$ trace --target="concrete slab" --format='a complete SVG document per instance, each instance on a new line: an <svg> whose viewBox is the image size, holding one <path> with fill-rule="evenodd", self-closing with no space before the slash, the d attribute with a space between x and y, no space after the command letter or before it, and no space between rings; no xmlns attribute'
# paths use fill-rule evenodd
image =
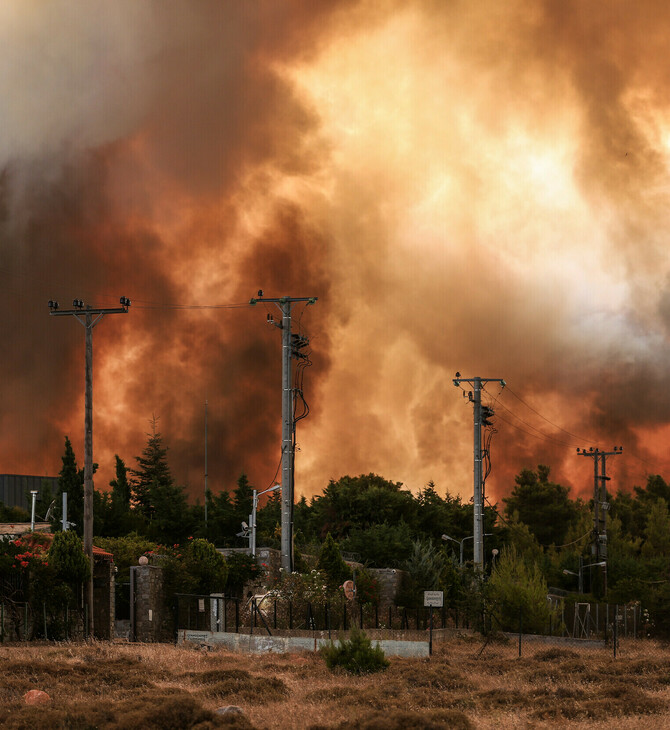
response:
<svg viewBox="0 0 670 730"><path fill-rule="evenodd" d="M311 651L316 652L320 647L329 643L329 638L313 636L272 636L260 634L254 635L237 633L183 630L178 631L178 644L191 643L206 646L222 645L233 651L249 653L289 653L299 651ZM428 641L412 641L380 640L372 639L373 646L379 645L387 656L412 657L429 657L429 646Z"/></svg>

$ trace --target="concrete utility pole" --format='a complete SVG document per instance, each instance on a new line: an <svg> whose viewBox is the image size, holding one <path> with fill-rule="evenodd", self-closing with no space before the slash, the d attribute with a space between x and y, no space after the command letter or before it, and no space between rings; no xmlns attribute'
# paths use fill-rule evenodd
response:
<svg viewBox="0 0 670 730"><path fill-rule="evenodd" d="M609 506L606 484L610 479L606 474L606 457L620 455L623 447L614 447L612 452L606 452L592 447L588 450L577 448L578 455L594 458L594 506L592 546L591 553L596 565L601 565L604 569L603 573L604 581L604 591L606 594L607 586L606 560L607 556L607 513Z"/></svg>
<svg viewBox="0 0 670 730"><path fill-rule="evenodd" d="M294 494L295 415L294 410L294 389L292 385L292 359L307 357L299 351L309 343L307 338L298 334L291 335L291 315L293 307L296 303L304 302L308 305L316 303L317 297L296 298L292 297L264 298L260 289L257 297L250 300L251 306L261 302L276 304L282 315L281 324L276 322L269 313L266 321L282 330L282 420L281 507L281 567L290 574L293 568L293 552L292 537Z"/></svg>
<svg viewBox="0 0 670 730"><path fill-rule="evenodd" d="M90 561L91 577L87 585L87 596L89 627L89 636L93 638L94 625L93 610L93 573L94 567L92 543L93 537L93 458L92 435L92 332L93 328L106 314L121 313L127 313L131 302L127 297L120 297L121 308L93 308L88 304L85 310L83 300L74 299L72 310L59 310L59 303L53 300L49 301L50 314L56 316L74 316L85 328L85 456L84 479L84 523L83 527L84 545L84 551Z"/></svg>
<svg viewBox="0 0 670 730"><path fill-rule="evenodd" d="M205 434L204 457L204 516L205 526L207 530L208 514L208 463L207 459L208 455L207 451L208 445L208 432L207 413L208 403L206 399L205 404Z"/></svg>
<svg viewBox="0 0 670 730"><path fill-rule="evenodd" d="M453 382L455 386L460 387L461 383L465 382L473 384L473 390L468 393L469 400L473 403L474 431L474 511L473 520L474 560L475 568L483 570L484 558L484 525L483 520L484 506L481 434L482 422L481 387L483 383L492 382L499 382L503 388L506 383L502 378L461 378L458 372ZM487 409L487 415L493 415L492 409Z"/></svg>

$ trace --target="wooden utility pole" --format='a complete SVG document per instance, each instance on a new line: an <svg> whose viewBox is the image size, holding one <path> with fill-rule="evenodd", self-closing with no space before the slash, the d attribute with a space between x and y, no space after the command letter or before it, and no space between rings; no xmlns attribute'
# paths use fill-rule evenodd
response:
<svg viewBox="0 0 670 730"><path fill-rule="evenodd" d="M93 639L94 627L93 574L94 570L93 549L93 478L92 395L92 329L106 314L127 313L131 302L127 297L120 297L121 308L93 308L87 305L85 311L83 301L75 299L71 310L59 310L58 302L49 300L50 315L60 316L73 315L85 328L85 455L84 478L84 511L83 542L84 552L89 560L91 575L86 587L86 603L88 607L88 626L89 636Z"/></svg>

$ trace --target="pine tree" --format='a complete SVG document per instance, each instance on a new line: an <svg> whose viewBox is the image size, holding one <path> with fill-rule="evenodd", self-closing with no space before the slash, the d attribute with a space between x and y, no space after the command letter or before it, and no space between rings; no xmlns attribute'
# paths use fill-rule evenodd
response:
<svg viewBox="0 0 670 730"><path fill-rule="evenodd" d="M336 588L345 581L351 578L351 570L342 557L338 543L334 539L329 531L322 546L318 559L317 568L326 574L328 585L332 588Z"/></svg>
<svg viewBox="0 0 670 730"><path fill-rule="evenodd" d="M167 447L163 446L162 435L155 431L155 418L153 434L148 434L148 440L141 456L135 457L139 467L131 471L132 477L131 492L135 508L150 524L148 532L151 537L159 542L178 542L185 538L192 531L191 516L183 487L175 484L167 460Z"/></svg>
<svg viewBox="0 0 670 730"><path fill-rule="evenodd" d="M115 479L109 482L112 489L112 502L114 506L118 506L120 510L127 511L130 507L131 492L129 482L127 476L127 468L123 460L117 455L115 455L116 466L115 469Z"/></svg>
<svg viewBox="0 0 670 730"><path fill-rule="evenodd" d="M250 485L246 474L242 473L237 482L237 486L234 492L233 504L235 516L238 524L243 521L247 522L252 511L253 497L253 487Z"/></svg>
<svg viewBox="0 0 670 730"><path fill-rule="evenodd" d="M641 552L644 557L649 558L662 558L670 555L670 519L667 502L660 496L652 506L648 514L648 519L645 531L645 541L642 546Z"/></svg>
<svg viewBox="0 0 670 730"><path fill-rule="evenodd" d="M61 528L62 510L62 494L67 492L67 517L68 521L79 536L83 535L84 489L83 471L78 470L75 455L69 437L65 436L65 451L62 457L62 466L58 479L58 493L56 507L52 521L52 527L55 531Z"/></svg>

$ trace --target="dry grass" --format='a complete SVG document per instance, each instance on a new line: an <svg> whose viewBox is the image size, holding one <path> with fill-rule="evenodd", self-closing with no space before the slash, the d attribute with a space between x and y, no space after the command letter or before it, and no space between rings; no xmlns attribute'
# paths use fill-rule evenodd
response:
<svg viewBox="0 0 670 730"><path fill-rule="evenodd" d="M517 658L515 645L491 644L478 656L481 644L455 639L436 646L432 659L392 659L390 668L382 674L358 677L328 671L318 654L246 655L214 650L209 653L189 646L116 644L0 645L0 726L8 728L161 728L226 728L282 730L286 728L385 730L413 728L491 729L572 727L592 729L670 727L670 649L651 642L624 644L616 661L608 649L577 650L565 647L524 648L524 658ZM53 698L50 706L26 706L21 698L29 689L43 689ZM214 710L230 704L242 707L244 715L218 715Z"/></svg>

